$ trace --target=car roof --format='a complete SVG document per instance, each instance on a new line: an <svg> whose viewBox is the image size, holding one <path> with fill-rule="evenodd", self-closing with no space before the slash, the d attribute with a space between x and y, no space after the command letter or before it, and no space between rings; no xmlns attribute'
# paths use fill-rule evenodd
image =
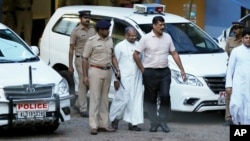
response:
<svg viewBox="0 0 250 141"><path fill-rule="evenodd" d="M92 15L100 15L101 12L101 16L113 17L117 18L122 19L128 18L134 21L136 21L137 24L151 24L152 22L153 17L157 15L162 15L164 18L166 23L180 23L191 22L186 19L180 16L175 15L170 13L165 13L165 12L161 14L160 13L156 14L143 14L135 13L135 10L132 8L119 7L107 6L88 6L82 5L77 6L73 5L75 6L69 6L61 7L56 10L56 13L61 13L61 15L68 14L78 14L78 11L85 10L90 10Z"/></svg>

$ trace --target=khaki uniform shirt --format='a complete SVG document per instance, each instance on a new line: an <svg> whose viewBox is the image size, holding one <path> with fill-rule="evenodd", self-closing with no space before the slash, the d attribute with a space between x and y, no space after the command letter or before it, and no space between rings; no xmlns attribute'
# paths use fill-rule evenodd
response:
<svg viewBox="0 0 250 141"><path fill-rule="evenodd" d="M70 37L70 44L75 44L75 55L80 56L81 56L84 51L84 47L86 42L88 38L96 34L96 32L95 28L91 26L90 28L86 30L86 29L80 24L74 29L73 30Z"/></svg>
<svg viewBox="0 0 250 141"><path fill-rule="evenodd" d="M86 43L85 50L82 57L89 58L89 64L105 67L107 66L111 66L112 60L112 55L114 55L113 48L113 41L111 37L106 37L108 38L103 39L97 34L94 36L89 38L87 42Z"/></svg>
<svg viewBox="0 0 250 141"><path fill-rule="evenodd" d="M226 43L225 49L228 54L229 56L233 48L238 46L242 44L242 43L241 39L237 39L236 37L232 37L228 38L228 39Z"/></svg>

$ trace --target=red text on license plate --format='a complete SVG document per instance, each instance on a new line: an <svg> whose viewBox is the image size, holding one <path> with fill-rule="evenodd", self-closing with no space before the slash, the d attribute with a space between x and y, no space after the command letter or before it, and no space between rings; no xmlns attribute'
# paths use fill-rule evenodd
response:
<svg viewBox="0 0 250 141"><path fill-rule="evenodd" d="M31 111L44 110L48 110L48 103L44 102L37 102L35 103L18 103L16 107L17 111Z"/></svg>

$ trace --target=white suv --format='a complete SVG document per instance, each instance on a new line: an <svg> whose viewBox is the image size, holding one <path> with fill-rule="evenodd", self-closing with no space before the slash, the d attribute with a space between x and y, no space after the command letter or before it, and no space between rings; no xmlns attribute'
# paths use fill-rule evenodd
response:
<svg viewBox="0 0 250 141"><path fill-rule="evenodd" d="M138 40L146 33L150 32L152 28L152 20L154 16L159 15L164 17L166 24L165 32L169 33L173 39L175 47L179 54L186 72L188 80L183 84L179 70L172 57L169 57L169 63L172 75L172 80L170 92L171 100L171 109L177 111L199 112L211 110L224 110L225 106L224 98L226 65L227 61L227 55L210 36L195 24L182 17L173 14L162 12L158 12L165 9L165 7L159 4L136 4L134 8L111 7L107 6L70 6L57 9L48 22L41 38L39 46L41 52L40 57L48 64L60 73L67 79L73 93L78 83L77 80L77 73L74 74L74 80L67 71L68 67L68 62L69 40L72 30L79 24L78 11L83 10L91 10L91 23L94 24L101 19L105 19L111 22L110 34L115 44L124 39L124 31L125 27L130 26L134 27L137 31L138 36ZM111 84L110 98L114 93L113 85Z"/></svg>
<svg viewBox="0 0 250 141"><path fill-rule="evenodd" d="M30 127L34 127L38 130L47 132L51 132L57 129L60 123L70 120L70 102L71 96L68 91L68 82L63 78L54 70L37 57L38 52L38 48L34 46L30 47L15 33L11 29L0 23L0 128Z"/></svg>

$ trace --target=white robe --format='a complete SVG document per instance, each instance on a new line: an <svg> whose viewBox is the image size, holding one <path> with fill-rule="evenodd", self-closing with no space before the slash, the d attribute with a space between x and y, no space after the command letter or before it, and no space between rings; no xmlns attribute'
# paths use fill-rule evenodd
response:
<svg viewBox="0 0 250 141"><path fill-rule="evenodd" d="M111 122L115 119L122 119L127 122L133 124L131 125L136 125L140 124L144 122L143 107L143 99L144 87L142 83L142 76L141 72L138 68L133 58L133 54L135 47L137 43L132 44L125 39L116 45L114 49L115 50L115 54L117 58L121 76L121 82L124 87L124 89L120 84L120 88L116 92L110 108L110 114L109 114Z"/></svg>
<svg viewBox="0 0 250 141"><path fill-rule="evenodd" d="M250 124L250 48L248 48L244 45L241 45L240 47L234 48L230 56L229 61L226 78L226 87L232 87L232 92L230 100L230 106L229 106L232 119L235 124L239 124L239 123L243 125L246 124Z"/></svg>

